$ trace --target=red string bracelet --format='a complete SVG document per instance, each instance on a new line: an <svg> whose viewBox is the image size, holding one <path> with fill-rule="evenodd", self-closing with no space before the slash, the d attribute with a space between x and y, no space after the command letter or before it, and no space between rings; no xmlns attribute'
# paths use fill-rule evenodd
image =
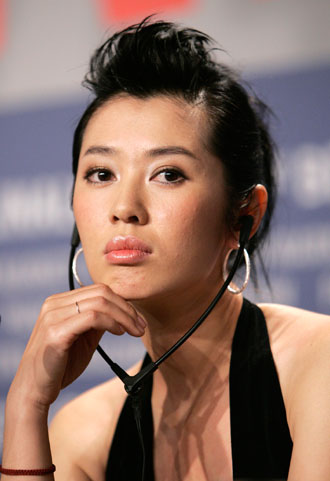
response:
<svg viewBox="0 0 330 481"><path fill-rule="evenodd" d="M18 475L25 476L41 476L46 474L50 474L55 472L56 468L54 464L52 464L51 467L40 469L11 469L5 468L0 465L0 473L7 475L18 476Z"/></svg>

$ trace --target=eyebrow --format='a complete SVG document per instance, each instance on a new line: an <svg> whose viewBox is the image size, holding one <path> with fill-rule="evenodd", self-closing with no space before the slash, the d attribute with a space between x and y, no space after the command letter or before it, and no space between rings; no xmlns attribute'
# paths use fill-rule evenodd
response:
<svg viewBox="0 0 330 481"><path fill-rule="evenodd" d="M110 147L99 145L94 145L96 146L92 146L87 149L83 156L98 154L104 155L107 156L116 153L116 149Z"/></svg>
<svg viewBox="0 0 330 481"><path fill-rule="evenodd" d="M188 156L194 159L199 160L194 153L184 147L180 146L165 146L151 149L146 151L147 155L150 157L154 157L172 155L183 155ZM84 154L84 156L96 154L106 156L112 155L117 153L118 151L117 149L112 147L100 145L96 145L88 148Z"/></svg>
<svg viewBox="0 0 330 481"><path fill-rule="evenodd" d="M151 157L153 157L171 155L183 155L188 156L197 160L198 160L195 154L189 150L183 147L179 146L164 146L166 147L162 147L149 150L147 154Z"/></svg>

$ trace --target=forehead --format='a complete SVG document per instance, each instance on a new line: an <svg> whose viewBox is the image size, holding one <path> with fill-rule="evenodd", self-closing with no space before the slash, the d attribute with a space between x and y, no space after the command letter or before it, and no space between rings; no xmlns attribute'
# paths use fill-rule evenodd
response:
<svg viewBox="0 0 330 481"><path fill-rule="evenodd" d="M120 95L109 100L96 111L88 122L83 138L82 149L86 143L96 143L108 141L112 143L145 143L146 148L150 148L152 144L184 144L188 147L200 151L207 149L208 127L207 116L204 108L201 104L195 105L174 97L164 96L158 96L142 99L126 95Z"/></svg>

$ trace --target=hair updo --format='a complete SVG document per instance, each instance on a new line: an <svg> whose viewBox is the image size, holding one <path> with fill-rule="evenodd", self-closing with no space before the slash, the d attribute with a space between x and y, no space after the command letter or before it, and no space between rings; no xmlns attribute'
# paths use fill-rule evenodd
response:
<svg viewBox="0 0 330 481"><path fill-rule="evenodd" d="M138 24L131 26L113 35L92 56L89 71L84 80L84 85L92 91L95 97L83 114L75 131L73 145L73 173L76 177L79 156L84 132L91 117L110 98L123 93L144 99L157 95L168 95L182 99L189 103L199 102L205 108L209 118L211 134L209 149L223 163L230 204L227 214L228 226L237 224L239 209L242 204L248 201L249 194L257 184L264 184L268 193L268 205L265 215L257 232L249 242L248 250L251 255L265 238L269 228L275 202L276 192L274 177L274 146L266 125L269 110L259 99L244 87L233 70L213 58L212 38L203 33L193 29L180 27L174 23L159 21L151 22L147 19Z"/></svg>

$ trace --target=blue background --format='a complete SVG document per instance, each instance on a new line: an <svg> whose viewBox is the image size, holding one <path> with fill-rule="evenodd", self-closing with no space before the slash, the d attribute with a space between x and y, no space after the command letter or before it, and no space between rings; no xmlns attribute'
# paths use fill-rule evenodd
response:
<svg viewBox="0 0 330 481"><path fill-rule="evenodd" d="M42 303L48 295L68 289L67 263L72 225L72 213L70 209L71 175L71 146L73 130L87 103L86 97L70 102L63 102L51 107L33 108L0 115L1 175L0 184L0 309L2 320L0 331L0 423L2 423L5 396ZM330 64L326 66L256 76L249 78L255 90L272 108L276 116L272 123L272 130L279 147L278 169L279 173L279 200L270 242L266 245L263 257L270 276L272 289L268 290L263 276L259 273L259 290L249 287L247 296L253 300L285 303L320 312L330 313L330 224L329 220L330 188ZM87 371L71 386L64 390L52 410L52 414L65 402L86 389L113 376L104 362L95 355ZM113 339L108 336L102 343L117 362L127 367L141 356L143 349L139 341L125 336Z"/></svg>

